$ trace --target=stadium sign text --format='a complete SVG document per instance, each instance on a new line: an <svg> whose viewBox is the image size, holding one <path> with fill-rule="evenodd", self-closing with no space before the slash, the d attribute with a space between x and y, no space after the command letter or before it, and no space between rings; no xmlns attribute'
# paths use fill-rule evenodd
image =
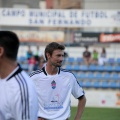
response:
<svg viewBox="0 0 120 120"><path fill-rule="evenodd" d="M49 9L44 10L38 9L19 9L13 8L15 9L9 8L1 8L0 11L0 25L11 26L25 26L44 27L48 27L46 26L53 27L120 27L120 10L79 10L75 9L69 10L64 10L58 9L60 10L52 9L53 10Z"/></svg>

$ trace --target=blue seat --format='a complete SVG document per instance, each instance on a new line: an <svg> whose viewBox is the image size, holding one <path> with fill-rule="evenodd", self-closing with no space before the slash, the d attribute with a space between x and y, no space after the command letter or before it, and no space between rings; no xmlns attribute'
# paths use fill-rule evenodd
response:
<svg viewBox="0 0 120 120"><path fill-rule="evenodd" d="M84 82L82 81L78 81L79 85L83 87L84 86Z"/></svg>
<svg viewBox="0 0 120 120"><path fill-rule="evenodd" d="M115 73L111 75L111 79L114 80L120 80L120 75L119 77L118 73Z"/></svg>
<svg viewBox="0 0 120 120"><path fill-rule="evenodd" d="M86 79L86 74L84 73L82 73L77 76L79 79Z"/></svg>
<svg viewBox="0 0 120 120"><path fill-rule="evenodd" d="M70 63L73 63L75 60L75 58L73 57L68 57L66 61Z"/></svg>
<svg viewBox="0 0 120 120"><path fill-rule="evenodd" d="M111 72L115 70L114 69L112 65L108 65L110 66L105 66L104 70L105 68L105 71Z"/></svg>
<svg viewBox="0 0 120 120"><path fill-rule="evenodd" d="M73 68L73 70L78 71L80 70L80 66L78 65L74 65Z"/></svg>
<svg viewBox="0 0 120 120"><path fill-rule="evenodd" d="M116 63L120 65L120 58L117 58Z"/></svg>
<svg viewBox="0 0 120 120"><path fill-rule="evenodd" d="M115 70L116 72L120 72L120 66L115 66Z"/></svg>
<svg viewBox="0 0 120 120"><path fill-rule="evenodd" d="M97 66L95 65L90 65L88 69L91 71L96 71L97 70Z"/></svg>
<svg viewBox="0 0 120 120"><path fill-rule="evenodd" d="M90 79L94 79L94 73L88 73L86 76L86 78Z"/></svg>
<svg viewBox="0 0 120 120"><path fill-rule="evenodd" d="M94 77L95 79L100 80L102 79L102 73L96 73Z"/></svg>
<svg viewBox="0 0 120 120"><path fill-rule="evenodd" d="M97 81L93 83L93 87L96 88L100 88L101 87L100 82Z"/></svg>
<svg viewBox="0 0 120 120"><path fill-rule="evenodd" d="M79 57L76 59L77 64L78 63L79 65L79 63L83 63L83 58Z"/></svg>
<svg viewBox="0 0 120 120"><path fill-rule="evenodd" d="M97 70L100 71L104 71L104 66L100 65L102 66L97 66Z"/></svg>
<svg viewBox="0 0 120 120"><path fill-rule="evenodd" d="M106 80L110 80L111 78L111 74L110 73L106 73L103 75L103 79Z"/></svg>
<svg viewBox="0 0 120 120"><path fill-rule="evenodd" d="M120 84L118 84L115 82L111 82L109 86L111 88L116 88L114 89L119 88L120 88Z"/></svg>
<svg viewBox="0 0 120 120"><path fill-rule="evenodd" d="M109 86L108 82L102 82L101 87L104 88L109 88Z"/></svg>
<svg viewBox="0 0 120 120"><path fill-rule="evenodd" d="M89 82L88 80L86 83L85 81L84 87L88 88L92 87L91 84L90 80Z"/></svg>
<svg viewBox="0 0 120 120"><path fill-rule="evenodd" d="M73 70L72 65L66 65L65 69L69 70Z"/></svg>
<svg viewBox="0 0 120 120"><path fill-rule="evenodd" d="M112 65L115 64L115 59L113 58L109 58L107 62L109 62L107 63Z"/></svg>
<svg viewBox="0 0 120 120"><path fill-rule="evenodd" d="M88 66L84 65L81 65L80 68L81 71L88 71Z"/></svg>

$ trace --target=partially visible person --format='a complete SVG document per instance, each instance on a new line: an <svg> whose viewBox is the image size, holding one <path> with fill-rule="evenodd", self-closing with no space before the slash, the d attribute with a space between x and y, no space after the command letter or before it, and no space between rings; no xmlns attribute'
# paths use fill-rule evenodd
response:
<svg viewBox="0 0 120 120"><path fill-rule="evenodd" d="M99 60L99 65L104 65L107 61L107 56L105 48L102 48L102 49Z"/></svg>
<svg viewBox="0 0 120 120"><path fill-rule="evenodd" d="M39 68L42 69L45 65L46 62L44 56L41 56L39 62Z"/></svg>
<svg viewBox="0 0 120 120"><path fill-rule="evenodd" d="M35 56L31 56L31 57L28 61L28 73L32 72L33 71L36 64L36 61Z"/></svg>
<svg viewBox="0 0 120 120"><path fill-rule="evenodd" d="M78 101L77 112L74 120L80 120L85 107L86 99L84 91L80 85L77 81L76 77L69 71L61 68L63 60L64 60L64 51L65 47L62 45L55 42L51 42L53 43L50 43L46 46L45 51L46 64L42 69L31 73L30 76L33 80L35 82L38 95L39 105L38 120L68 120L70 117L71 99L71 95L73 95Z"/></svg>
<svg viewBox="0 0 120 120"><path fill-rule="evenodd" d="M64 52L64 57L66 58L70 57L69 56L67 52Z"/></svg>
<svg viewBox="0 0 120 120"><path fill-rule="evenodd" d="M91 53L88 49L88 46L85 46L85 51L83 52L83 56L84 62L86 65L90 65L92 61L91 57Z"/></svg>
<svg viewBox="0 0 120 120"><path fill-rule="evenodd" d="M30 46L28 46L28 49L26 53L27 60L29 60L33 55L33 53Z"/></svg>
<svg viewBox="0 0 120 120"><path fill-rule="evenodd" d="M95 49L94 48L92 55L92 63L97 65L98 63L98 59L99 55L97 50Z"/></svg>
<svg viewBox="0 0 120 120"><path fill-rule="evenodd" d="M34 55L35 61L37 62L35 62L33 70L37 70L39 66L40 55L39 54L39 46L36 46L36 51Z"/></svg>
<svg viewBox="0 0 120 120"><path fill-rule="evenodd" d="M38 107L38 103L37 94L35 88L35 86L33 82L29 77L25 71L23 71L19 64L17 62L17 56L19 45L19 40L16 34L10 31L0 31L0 120L37 120Z"/></svg>
<svg viewBox="0 0 120 120"><path fill-rule="evenodd" d="M35 52L34 56L37 62L38 63L40 55L39 57L39 46L36 46L36 54Z"/></svg>

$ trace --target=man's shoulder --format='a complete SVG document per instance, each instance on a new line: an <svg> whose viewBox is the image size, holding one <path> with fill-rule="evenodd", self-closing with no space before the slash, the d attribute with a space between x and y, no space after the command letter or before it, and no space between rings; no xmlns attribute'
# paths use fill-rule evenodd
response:
<svg viewBox="0 0 120 120"><path fill-rule="evenodd" d="M43 73L43 70L38 70L31 72L29 75L30 77L37 76Z"/></svg>
<svg viewBox="0 0 120 120"><path fill-rule="evenodd" d="M69 75L73 75L73 73L69 70L61 68L60 70L61 70L60 74Z"/></svg>

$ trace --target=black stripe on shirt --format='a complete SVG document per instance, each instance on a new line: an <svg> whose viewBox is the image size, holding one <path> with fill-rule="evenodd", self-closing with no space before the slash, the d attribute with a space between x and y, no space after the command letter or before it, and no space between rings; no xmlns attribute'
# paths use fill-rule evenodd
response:
<svg viewBox="0 0 120 120"><path fill-rule="evenodd" d="M28 113L28 118L30 118L30 114L29 105L29 97L28 86L26 81L22 74L21 75L21 76L24 82L25 82L25 86L27 90L26 92L27 96L27 99L26 99L28 106L27 105Z"/></svg>
<svg viewBox="0 0 120 120"><path fill-rule="evenodd" d="M16 79L20 87L21 95L22 111L22 119L30 119L30 114L29 111L30 113L29 106L29 100L28 87L24 77L23 77L21 73L20 74L15 76Z"/></svg>
<svg viewBox="0 0 120 120"><path fill-rule="evenodd" d="M61 69L61 71L66 72L73 74L76 79L76 76L74 75L75 74L70 71L65 69Z"/></svg>
<svg viewBox="0 0 120 120"><path fill-rule="evenodd" d="M47 72L45 71L45 67L42 68L42 69L45 75L47 76Z"/></svg>
<svg viewBox="0 0 120 120"><path fill-rule="evenodd" d="M41 70L38 70L34 71L28 75L31 77L36 74L38 74L44 71Z"/></svg>
<svg viewBox="0 0 120 120"><path fill-rule="evenodd" d="M22 89L20 82L16 77L15 75L15 78L17 81L19 85L20 89L21 93L20 91L21 95L21 99L22 109L22 120L23 118L23 111L24 113L23 108L23 96L22 98L23 94Z"/></svg>
<svg viewBox="0 0 120 120"><path fill-rule="evenodd" d="M10 79L22 71L22 69L18 63L18 65L19 67L17 71L10 76L6 81L10 80Z"/></svg>
<svg viewBox="0 0 120 120"><path fill-rule="evenodd" d="M42 69L45 75L47 76L47 73L44 66ZM58 67L58 74L60 74L60 67Z"/></svg>
<svg viewBox="0 0 120 120"><path fill-rule="evenodd" d="M63 68L59 69L64 72L70 72L71 74L71 71L66 69L61 69Z"/></svg>

